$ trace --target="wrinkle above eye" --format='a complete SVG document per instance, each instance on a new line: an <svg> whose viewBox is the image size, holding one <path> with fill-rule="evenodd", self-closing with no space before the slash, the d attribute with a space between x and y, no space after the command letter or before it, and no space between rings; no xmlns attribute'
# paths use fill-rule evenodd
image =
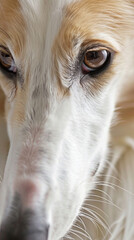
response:
<svg viewBox="0 0 134 240"><path fill-rule="evenodd" d="M10 37L8 33L2 28L0 26L0 33L5 35L6 38L10 39Z"/></svg>

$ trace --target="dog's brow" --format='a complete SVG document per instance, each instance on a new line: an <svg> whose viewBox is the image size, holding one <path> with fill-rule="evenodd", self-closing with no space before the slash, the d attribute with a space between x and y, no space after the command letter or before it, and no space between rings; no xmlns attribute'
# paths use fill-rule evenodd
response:
<svg viewBox="0 0 134 240"><path fill-rule="evenodd" d="M7 38L11 39L9 35L4 29L0 27L0 32L6 36Z"/></svg>

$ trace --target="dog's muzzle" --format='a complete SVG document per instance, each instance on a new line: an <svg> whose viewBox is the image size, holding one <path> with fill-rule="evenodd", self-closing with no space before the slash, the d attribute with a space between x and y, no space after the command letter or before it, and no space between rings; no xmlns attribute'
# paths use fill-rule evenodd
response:
<svg viewBox="0 0 134 240"><path fill-rule="evenodd" d="M17 201L19 201L19 200L18 196L15 200L11 210L8 217L4 222L1 227L0 232L0 239L3 240L48 240L49 225L45 223L45 218L43 215L43 211L38 212L38 213L33 210L29 209L23 210L20 208L20 206ZM16 203L16 207L15 205Z"/></svg>
<svg viewBox="0 0 134 240"><path fill-rule="evenodd" d="M5 209L6 215L0 227L0 240L48 240L49 226L49 225L46 220L44 205L45 204L40 204L35 206L31 204L31 206L24 203L25 197L23 200L22 195L23 194L17 193L15 193L11 205L6 208L8 209ZM35 197L39 198L39 195Z"/></svg>

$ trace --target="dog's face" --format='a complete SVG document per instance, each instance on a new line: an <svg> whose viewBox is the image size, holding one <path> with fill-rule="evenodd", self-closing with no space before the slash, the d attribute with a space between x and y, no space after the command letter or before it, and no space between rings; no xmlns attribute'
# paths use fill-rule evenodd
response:
<svg viewBox="0 0 134 240"><path fill-rule="evenodd" d="M113 113L119 81L127 70L127 64L130 59L129 42L131 35L133 18L132 2L124 0L82 0L78 1L66 0L0 0L0 84L6 96L6 115L10 144L10 148L0 194L0 208L1 236L6 240L11 239L42 239L46 240L49 227L49 239L56 240L65 235L75 219L88 192L93 188L96 177L103 169L107 151L107 145L109 129Z"/></svg>

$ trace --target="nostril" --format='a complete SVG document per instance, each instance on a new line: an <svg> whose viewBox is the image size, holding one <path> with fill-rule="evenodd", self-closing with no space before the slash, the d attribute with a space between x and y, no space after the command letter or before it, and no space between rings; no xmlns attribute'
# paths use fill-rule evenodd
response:
<svg viewBox="0 0 134 240"><path fill-rule="evenodd" d="M13 216L8 219L2 226L0 230L0 240L48 240L49 225L47 225L41 215L40 216L36 214L32 211L30 210L28 210L24 212L23 215L20 215L19 218L13 217Z"/></svg>

